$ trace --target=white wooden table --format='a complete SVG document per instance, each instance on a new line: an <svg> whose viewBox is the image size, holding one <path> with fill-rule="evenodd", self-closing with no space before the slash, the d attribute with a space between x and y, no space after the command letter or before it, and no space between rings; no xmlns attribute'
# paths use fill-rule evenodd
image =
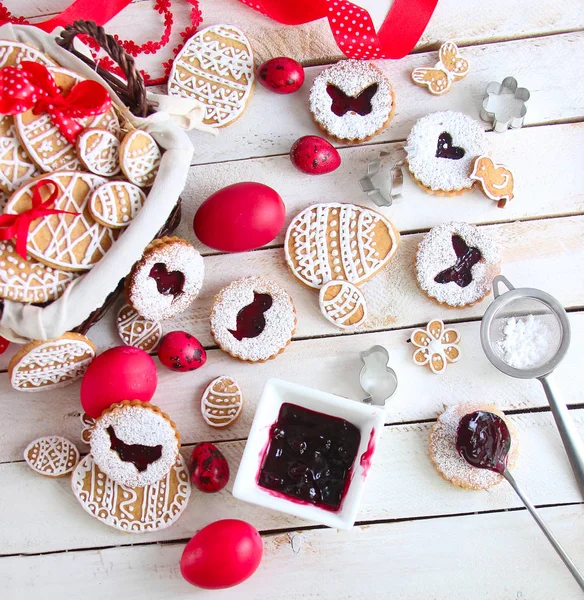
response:
<svg viewBox="0 0 584 600"><path fill-rule="evenodd" d="M178 234L193 242L207 256L204 290L192 308L166 327L190 330L210 349L207 364L201 371L177 375L160 367L160 384L153 400L179 424L185 457L199 440L215 440L235 475L262 386L267 377L278 377L353 398L358 397L359 352L377 343L387 347L401 384L387 407L387 422L368 481L357 525L348 533L331 530L236 501L230 492L234 478L220 495L193 494L188 510L175 526L157 533L133 536L106 527L85 513L71 494L68 479L54 481L35 475L21 459L27 442L41 435L61 434L80 444L79 385L35 396L12 392L5 369L14 347L0 357L0 591L2 600L48 599L311 598L487 599L568 600L582 597L579 589L506 482L485 492L465 492L441 480L427 458L427 435L442 406L465 401L486 401L508 411L520 434L521 458L515 474L576 563L584 570L584 509L540 384L507 378L490 366L479 345L479 321L490 299L469 309L449 310L438 307L417 290L411 263L422 233L445 220L463 220L484 226L503 248L503 273L515 284L541 287L557 297L569 309L574 342L557 375L580 431L584 432L584 269L584 4L570 0L442 0L415 53L397 62L378 62L395 86L398 110L390 127L366 145L341 149L342 165L335 173L319 177L304 176L292 167L286 154L295 138L317 132L306 107L310 85L322 66L307 67L304 87L294 96L276 96L257 86L244 117L215 138L193 133L196 150L184 195L183 218ZM275 187L286 203L288 220L309 204L325 201L354 202L372 206L357 185L368 161L382 150L401 144L417 117L449 107L477 117L485 84L511 74L532 92L525 128L503 134L489 133L497 159L515 168L517 197L503 211L476 192L445 200L425 194L406 176L403 202L385 211L403 234L398 255L385 271L363 287L371 315L364 331L346 336L320 317L316 294L295 282L284 264L281 236L259 252L218 256L195 241L191 225L195 209L209 194L230 183L249 179ZM297 305L299 324L293 343L279 359L258 365L241 364L215 348L209 335L208 317L213 295L234 278L258 273L283 283ZM217 519L236 517L252 522L263 534L266 555L256 575L238 588L211 594L189 586L180 576L178 562L185 542L201 527ZM309 65L324 65L340 57L325 22L289 29L256 14L234 0L200 0L205 24L234 23L248 33L259 60L289 54ZM462 336L463 358L440 378L411 363L410 330L435 317L457 324ZM435 98L409 81L411 68L434 63L439 42L451 38L458 42L472 65L468 77L443 98ZM244 414L234 426L222 432L205 426L195 405L208 381L221 374L234 374L246 393ZM108 30L143 40L159 36L160 18L152 9L152 0L133 3L108 25ZM7 1L13 12L31 17L54 13L69 4L69 0ZM120 343L113 326L112 313L88 333L102 350ZM183 28L190 6L174 0L175 17Z"/></svg>

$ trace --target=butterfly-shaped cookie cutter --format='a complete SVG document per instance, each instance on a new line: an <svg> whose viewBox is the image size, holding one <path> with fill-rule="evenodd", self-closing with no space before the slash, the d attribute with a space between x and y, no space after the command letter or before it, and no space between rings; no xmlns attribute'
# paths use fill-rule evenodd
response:
<svg viewBox="0 0 584 600"><path fill-rule="evenodd" d="M367 169L367 174L359 180L360 187L377 206L382 207L388 207L402 199L403 173L403 166L406 156L405 150L401 147L400 149L389 151L381 151L378 157L368 162ZM377 176L381 169L382 160L388 157L395 157L398 152L403 152L403 156L396 160L394 159L390 169L390 177L387 191L382 192L380 188L374 185L373 178Z"/></svg>
<svg viewBox="0 0 584 600"><path fill-rule="evenodd" d="M453 82L462 79L467 75L469 68L469 62L459 54L459 50L455 43L451 41L447 41L439 48L439 60L434 67L419 67L414 69L411 74L412 81L420 86L427 87L429 92L434 95L442 95L448 92L451 88Z"/></svg>
<svg viewBox="0 0 584 600"><path fill-rule="evenodd" d="M485 121L493 124L493 130L497 132L505 132L509 128L518 128L522 127L527 110L525 103L529 100L530 96L529 90L525 88L519 88L516 79L510 76L503 79L502 83L496 82L490 82L486 88L480 113L481 119ZM503 109L500 105L504 96L514 105L509 109L506 105Z"/></svg>

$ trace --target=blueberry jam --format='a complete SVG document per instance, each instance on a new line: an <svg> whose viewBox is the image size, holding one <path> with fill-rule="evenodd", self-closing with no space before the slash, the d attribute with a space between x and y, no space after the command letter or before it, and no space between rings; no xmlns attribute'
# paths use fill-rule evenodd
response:
<svg viewBox="0 0 584 600"><path fill-rule="evenodd" d="M363 90L355 97L347 95L341 90L332 84L328 84L326 90L328 94L332 99L331 110L336 116L342 116L351 111L360 115L364 116L371 113L372 109L371 101L378 88L378 84L374 83Z"/></svg>
<svg viewBox="0 0 584 600"><path fill-rule="evenodd" d="M180 271L174 271L168 272L165 263L156 263L152 268L148 275L156 281L158 292L164 295L172 295L174 296L182 292L185 278L183 273Z"/></svg>
<svg viewBox="0 0 584 600"><path fill-rule="evenodd" d="M237 316L236 322L237 330L228 330L239 342L245 338L254 338L260 335L266 326L264 314L272 305L272 297L268 294L263 294L254 292L254 301L240 310Z"/></svg>
<svg viewBox="0 0 584 600"><path fill-rule="evenodd" d="M452 146L452 137L448 132L444 132L439 135L437 144L437 148L435 156L438 158L442 158L454 160L458 160L464 157L465 151L462 147Z"/></svg>
<svg viewBox="0 0 584 600"><path fill-rule="evenodd" d="M269 448L268 446L258 478L258 485L295 500L312 504L329 511L338 511L350 481L352 468L356 458L361 436L359 430L346 420L306 409L290 403L284 403L281 407L276 423L271 427Z"/></svg>
<svg viewBox="0 0 584 600"><path fill-rule="evenodd" d="M462 237L453 234L452 239L453 248L457 257L457 262L453 266L446 269L437 274L434 280L437 283L443 284L451 282L455 283L460 287L467 287L472 281L472 267L481 260L482 255L478 248L468 246Z"/></svg>
<svg viewBox="0 0 584 600"><path fill-rule="evenodd" d="M502 474L505 470L507 462L507 456L511 445L510 432L504 420L496 414L485 411L477 411L466 415L460 421L457 433L456 447L461 456L471 465L477 468L486 469Z"/></svg>
<svg viewBox="0 0 584 600"><path fill-rule="evenodd" d="M118 438L112 426L106 428L110 438L110 448L115 451L123 462L131 462L139 472L145 471L149 465L162 457L162 445L148 446L137 444L127 444Z"/></svg>

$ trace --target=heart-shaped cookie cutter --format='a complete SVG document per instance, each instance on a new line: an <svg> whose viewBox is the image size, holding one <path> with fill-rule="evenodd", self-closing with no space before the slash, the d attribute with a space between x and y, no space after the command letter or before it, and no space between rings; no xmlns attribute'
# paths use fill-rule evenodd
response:
<svg viewBox="0 0 584 600"><path fill-rule="evenodd" d="M389 358L388 351L383 346L375 345L367 350L360 353L363 364L359 378L360 385L367 396L361 402L379 406L384 406L386 402L395 392L397 388L398 382L397 376L394 370L388 366Z"/></svg>
<svg viewBox="0 0 584 600"><path fill-rule="evenodd" d="M507 76L501 83L497 82L490 82L486 88L480 113L481 118L485 121L493 124L493 130L497 132L505 132L509 128L518 128L522 127L527 110L525 103L529 100L530 96L529 90L525 88L519 88L516 79L511 76ZM500 106L505 96L505 107ZM507 102L512 103L509 109Z"/></svg>

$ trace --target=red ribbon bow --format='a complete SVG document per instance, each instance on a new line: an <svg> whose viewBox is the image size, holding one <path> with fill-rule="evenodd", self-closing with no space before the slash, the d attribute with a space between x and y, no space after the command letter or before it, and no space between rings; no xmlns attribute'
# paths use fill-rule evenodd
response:
<svg viewBox="0 0 584 600"><path fill-rule="evenodd" d="M110 109L111 99L106 88L94 80L84 80L74 85L67 95L63 95L51 74L45 66L31 61L22 61L19 67L6 67L0 70L0 114L11 115L19 114L33 109L34 114L48 113L54 123L69 142L74 145L79 134L84 128L76 119L99 115Z"/></svg>
<svg viewBox="0 0 584 600"><path fill-rule="evenodd" d="M64 214L79 215L80 213L61 210L52 208L59 195L59 189L56 183L50 179L42 179L37 182L32 191L31 208L19 214L8 214L0 215L0 240L8 240L16 238L16 251L22 258L27 259L27 244L29 231L31 223L35 220L49 215ZM53 190L47 200L43 201L40 189L48 185L52 186Z"/></svg>

